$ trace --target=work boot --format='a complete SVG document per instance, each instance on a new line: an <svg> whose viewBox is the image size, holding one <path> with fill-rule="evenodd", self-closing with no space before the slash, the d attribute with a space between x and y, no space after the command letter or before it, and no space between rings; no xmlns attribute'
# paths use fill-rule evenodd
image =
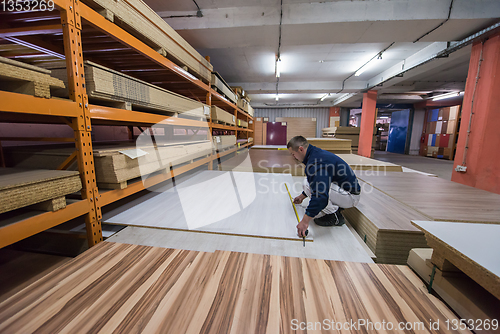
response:
<svg viewBox="0 0 500 334"><path fill-rule="evenodd" d="M337 226L338 222L338 219L336 213L331 213L333 214L327 214L319 218L314 218L314 221L317 225L322 226Z"/></svg>

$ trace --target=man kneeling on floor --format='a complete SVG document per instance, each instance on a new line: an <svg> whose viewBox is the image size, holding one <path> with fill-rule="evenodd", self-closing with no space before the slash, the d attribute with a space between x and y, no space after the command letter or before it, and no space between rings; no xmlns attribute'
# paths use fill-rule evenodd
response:
<svg viewBox="0 0 500 334"><path fill-rule="evenodd" d="M359 203L361 189L356 176L348 164L338 156L334 154L309 144L305 138L301 136L296 136L291 139L287 146L288 150L294 158L305 165L306 178L303 184L303 193L294 199L294 204L301 204L306 197L310 197L310 201L303 218L297 226L298 235L301 237L305 236L305 232L308 228L310 222L313 218L317 225L324 226L340 226L344 224L345 220L341 212L343 209L353 207Z"/></svg>

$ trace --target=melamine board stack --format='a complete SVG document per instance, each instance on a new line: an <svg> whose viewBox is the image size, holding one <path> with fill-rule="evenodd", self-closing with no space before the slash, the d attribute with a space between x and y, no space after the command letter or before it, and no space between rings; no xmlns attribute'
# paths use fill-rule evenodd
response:
<svg viewBox="0 0 500 334"><path fill-rule="evenodd" d="M227 148L234 147L236 144L236 137L233 135L221 135L219 136L213 136L213 140L214 146L216 149L221 150Z"/></svg>
<svg viewBox="0 0 500 334"><path fill-rule="evenodd" d="M86 87L89 98L98 100L98 102L103 101L128 103L133 107L147 108L160 114L171 115L181 114L205 119L205 108L210 108L201 103L169 91L114 70L102 66L89 61L85 61ZM67 76L66 69L53 70L53 74L67 83ZM121 109L130 109L125 104Z"/></svg>
<svg viewBox="0 0 500 334"><path fill-rule="evenodd" d="M311 137L317 137L316 130L317 122L316 118L294 117L276 117L275 120L277 122L286 122L287 128L287 142L292 138L296 136L302 136L306 138Z"/></svg>
<svg viewBox="0 0 500 334"><path fill-rule="evenodd" d="M40 170L31 170L12 168L0 168L0 196L2 200L0 203L0 213L2 213L35 204L38 204L38 209L50 211L54 211L66 207L66 200L64 196L81 190L82 186L79 173L74 171Z"/></svg>
<svg viewBox="0 0 500 334"><path fill-rule="evenodd" d="M235 116L224 110L216 106L211 106L211 118L212 122L216 123L220 123L228 125L233 125L233 127L236 123L235 120Z"/></svg>
<svg viewBox="0 0 500 334"><path fill-rule="evenodd" d="M190 73L202 79L206 82L210 82L213 66L188 43L154 11L144 2L140 0L112 1L105 0L83 0L86 4L93 8L95 8L107 18L113 22L181 67L187 66Z"/></svg>
<svg viewBox="0 0 500 334"><path fill-rule="evenodd" d="M237 103L237 98L235 94L230 88L229 86L220 75L219 73L213 71L211 79L211 83L212 87L216 89L217 91L223 95L230 101L235 104Z"/></svg>
<svg viewBox="0 0 500 334"><path fill-rule="evenodd" d="M175 166L211 154L212 150L212 143L207 140L202 141L172 143L166 144L158 144L157 146L147 145L132 146L128 145L118 145L110 147L99 147L94 149L94 156L96 175L96 179L100 188L122 189L127 186L127 181L138 177L145 176L158 171L169 171L171 166ZM135 155L139 156L137 158L133 157Z"/></svg>
<svg viewBox="0 0 500 334"><path fill-rule="evenodd" d="M313 145L327 151L337 154L351 154L351 140L347 139L327 138L307 138L308 142Z"/></svg>
<svg viewBox="0 0 500 334"><path fill-rule="evenodd" d="M346 218L375 254L377 263L405 264L409 253L412 248L426 248L427 244L423 233L411 224L411 220L425 219L424 215L408 207L380 191L361 181L362 191L360 201L356 207L344 210L343 213Z"/></svg>
<svg viewBox="0 0 500 334"><path fill-rule="evenodd" d="M295 326L325 322L334 328L336 323L347 326L346 334L359 332L359 321L390 324L396 329L399 323L415 325L423 332L432 332L429 323L440 321L440 333L471 333L467 330L449 331L443 323L459 320L440 300L427 293L419 278L406 266L377 265L230 252L210 253L103 242L49 274L0 304L0 332L11 333L99 332L104 333L268 333L295 333ZM357 327L350 327L349 323L355 323Z"/></svg>
<svg viewBox="0 0 500 334"><path fill-rule="evenodd" d="M17 61L2 57L0 57L0 78L2 79L0 83L0 89L12 92L20 93L37 96L38 97L51 98L51 87L54 88L64 89L65 87L64 82L51 76L51 71Z"/></svg>

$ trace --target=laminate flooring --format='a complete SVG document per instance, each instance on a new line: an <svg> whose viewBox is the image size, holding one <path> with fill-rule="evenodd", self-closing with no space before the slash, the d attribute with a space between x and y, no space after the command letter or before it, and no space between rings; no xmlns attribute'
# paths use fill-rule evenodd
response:
<svg viewBox="0 0 500 334"><path fill-rule="evenodd" d="M298 195L302 190L301 186L296 187L290 174L272 174L237 172L203 171L169 189L160 189L158 194L149 199L136 204L132 203L128 210L112 215L103 222L111 224L181 230L292 240L303 240L297 236L296 228L297 220L285 184L287 183L292 194ZM300 205L297 209L300 217L304 215L305 210ZM313 233L306 240L312 241Z"/></svg>
<svg viewBox="0 0 500 334"><path fill-rule="evenodd" d="M342 326L344 333L375 332L367 326L396 326L395 333L400 323L404 326L419 327L418 333L469 333L469 331L452 331L446 329L446 321L457 321L456 316L440 301L428 293L419 278L406 266L382 265L341 262L228 252L208 253L103 242L87 251L0 304L0 332L7 333L267 333L328 332L327 326ZM438 330L431 330L429 321L441 323Z"/></svg>

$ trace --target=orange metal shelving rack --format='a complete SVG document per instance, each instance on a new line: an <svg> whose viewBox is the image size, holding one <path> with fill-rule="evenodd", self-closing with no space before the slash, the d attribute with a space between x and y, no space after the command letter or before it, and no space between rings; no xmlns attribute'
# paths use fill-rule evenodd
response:
<svg viewBox="0 0 500 334"><path fill-rule="evenodd" d="M252 145L248 143L237 148L215 154L148 179L146 187L141 181L130 184L126 189L99 192L96 183L91 134L93 124L150 126L161 122L184 126L207 127L211 137L212 129L233 130L238 139L238 132L246 139L253 133L253 118L214 90L206 83L194 77L147 45L121 28L106 19L93 9L77 0L53 0L60 15L60 23L56 24L53 17L48 16L38 24L10 27L0 27L0 36L11 34L22 36L24 32L34 44L40 44L42 50L47 49L50 54L64 54L68 75L69 100L47 99L22 94L0 91L0 121L27 122L29 116L29 122L52 123L62 123L71 126L74 131L75 151L83 187L80 200L68 204L66 208L53 212L37 214L0 226L0 248L11 244L75 218L85 216L88 243L90 247L102 241L101 217L101 207L112 203L143 190L147 187L167 180L175 176L206 164L212 169L212 161ZM210 105L216 105L238 118L250 122L248 129L173 117L165 119L162 115L113 108L89 104L85 83L85 76L83 62L85 55L82 38L93 38L96 34L108 44L117 42L125 47L124 56L135 59L134 64L145 69L145 73L151 68L161 72L165 81L163 87ZM58 48L56 42L36 40L36 32L45 33L62 31L64 48ZM100 45L96 45L92 54L98 58ZM25 13L24 15L36 17L37 13ZM105 57L101 57L101 63L110 62ZM151 82L153 78L142 77L141 79ZM90 37L85 35L86 30L90 32ZM122 65L116 63L115 69Z"/></svg>

